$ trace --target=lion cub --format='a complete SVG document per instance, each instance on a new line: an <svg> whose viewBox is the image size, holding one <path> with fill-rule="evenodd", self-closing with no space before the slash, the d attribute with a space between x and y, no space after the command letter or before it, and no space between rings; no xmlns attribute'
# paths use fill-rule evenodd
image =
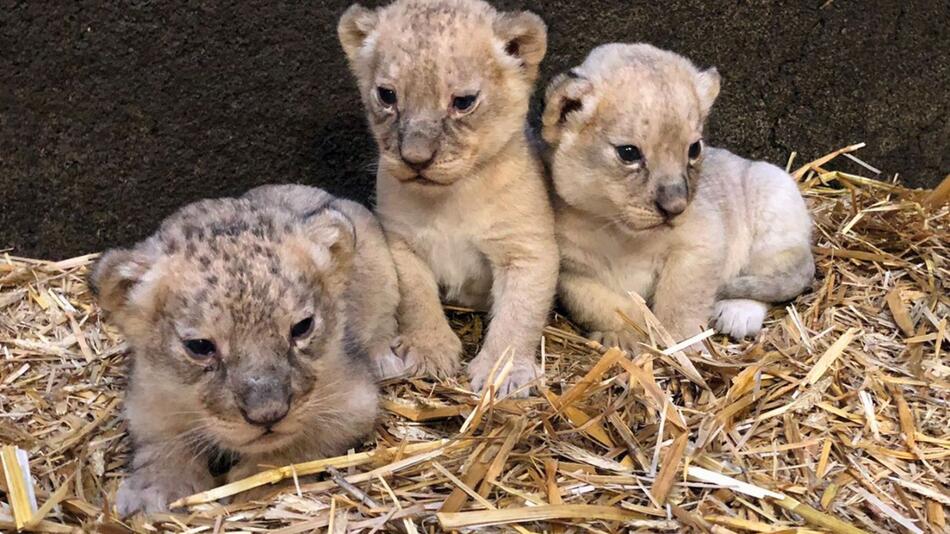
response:
<svg viewBox="0 0 950 534"><path fill-rule="evenodd" d="M395 334L394 314L399 299L395 272L381 233L369 211L315 189L301 186L273 186L255 189L242 199L207 200L187 206L165 220L156 234L129 249L110 250L97 262L89 278L101 305L125 336L133 352L124 412L134 446L129 475L120 486L116 504L121 515L166 510L171 501L216 485L208 465L220 455L240 458L227 475L230 481L255 473L261 465L279 465L342 453L371 431L377 411L377 392L366 353L388 345ZM364 291L370 282L375 291Z"/></svg>
<svg viewBox="0 0 950 534"><path fill-rule="evenodd" d="M562 259L559 296L574 318L603 343L632 349L637 340L618 315L618 309L638 321L627 294L634 291L649 301L657 316L679 340L696 333L711 318L719 331L740 338L759 332L769 304L792 299L808 287L815 271L810 248L810 217L792 178L774 165L743 159L725 150L705 146L702 128L720 88L720 77L715 69L700 71L684 57L644 44L608 44L595 49L581 66L554 79L547 91L543 125L557 197L557 232Z"/></svg>
<svg viewBox="0 0 950 534"><path fill-rule="evenodd" d="M523 386L538 376L534 356L555 294L558 262L552 214L539 160L533 152L525 133L526 115L538 67L546 51L546 27L539 17L529 12L500 13L482 0L400 0L372 11L355 4L344 13L338 27L340 40L356 77L380 155L376 183L377 211L389 239L401 286L400 337L394 348L411 370L449 376L456 371L461 345L442 312L440 297L463 306L491 309L491 324L479 354L470 362L469 373L473 387L480 390L497 359L511 349L516 365L499 394L528 393Z"/></svg>

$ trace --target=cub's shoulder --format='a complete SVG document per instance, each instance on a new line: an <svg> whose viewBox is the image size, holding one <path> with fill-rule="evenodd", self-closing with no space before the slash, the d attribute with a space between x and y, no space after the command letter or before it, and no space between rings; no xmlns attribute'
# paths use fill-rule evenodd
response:
<svg viewBox="0 0 950 534"><path fill-rule="evenodd" d="M797 187L792 177L783 169L771 163L765 161L748 159L735 154L728 150L720 148L708 147L703 164L703 178L713 182L719 187L739 187L756 189L760 187L775 188L797 192Z"/></svg>

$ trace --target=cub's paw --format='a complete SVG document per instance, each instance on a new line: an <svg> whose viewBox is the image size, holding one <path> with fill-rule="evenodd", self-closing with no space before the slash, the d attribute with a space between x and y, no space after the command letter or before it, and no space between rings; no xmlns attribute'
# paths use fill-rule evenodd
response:
<svg viewBox="0 0 950 534"><path fill-rule="evenodd" d="M398 377L409 373L405 359L397 355L392 347L387 345L374 350L370 352L374 375L379 380L383 380Z"/></svg>
<svg viewBox="0 0 950 534"><path fill-rule="evenodd" d="M393 353L403 361L404 369L413 374L420 375L428 375L440 378L454 376L458 369L459 359L462 349L461 340L447 327L444 332L416 332L399 336L394 341L392 347Z"/></svg>
<svg viewBox="0 0 950 534"><path fill-rule="evenodd" d="M748 299L727 299L716 302L712 318L715 323L715 328L718 332L729 335L733 339L738 340L758 334L768 311L768 305L762 302Z"/></svg>
<svg viewBox="0 0 950 534"><path fill-rule="evenodd" d="M639 338L634 332L627 330L610 330L608 331L594 331L589 333L589 338L608 348L617 347L632 354L638 351Z"/></svg>
<svg viewBox="0 0 950 534"><path fill-rule="evenodd" d="M510 396L514 398L524 398L528 397L533 386L532 382L536 381L541 375L541 368L534 362L533 358L514 358L512 369L506 379L495 393L495 398L502 398ZM483 392L488 386L489 375L495 365L495 358L483 352L474 358L469 364L468 371L472 388L476 392ZM501 372L500 365L495 374Z"/></svg>
<svg viewBox="0 0 950 534"><path fill-rule="evenodd" d="M189 477L169 465L169 473L159 473L151 469L142 469L131 474L121 483L116 496L116 508L120 517L127 517L137 512L151 513L168 511L170 503L176 500L209 489L215 485L209 473L204 476Z"/></svg>

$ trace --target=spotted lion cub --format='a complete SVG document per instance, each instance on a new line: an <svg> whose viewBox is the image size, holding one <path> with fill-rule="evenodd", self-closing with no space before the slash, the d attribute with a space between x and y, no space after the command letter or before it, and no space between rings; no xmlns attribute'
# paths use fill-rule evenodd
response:
<svg viewBox="0 0 950 534"><path fill-rule="evenodd" d="M399 296L394 271L382 234L368 210L304 186L270 186L251 191L245 198L208 200L189 205L165 220L157 233L130 249L109 250L96 264L89 278L101 305L126 338L133 352L124 412L134 447L128 476L120 486L116 504L121 515L166 510L171 501L216 485L208 465L222 457L239 459L226 476L230 481L253 474L263 465L281 465L345 452L372 429L377 410L377 392L366 352L388 344L395 333L394 315Z"/></svg>
<svg viewBox="0 0 950 534"><path fill-rule="evenodd" d="M639 321L627 295L633 291L649 301L654 312L675 337L682 339L697 332L711 318L719 331L740 338L759 332L769 304L792 299L809 286L815 269L810 249L810 217L795 184L787 173L768 163L746 160L725 150L703 145L703 126L719 90L721 80L715 68L700 72L687 58L644 44L608 44L595 49L582 65L554 79L547 90L543 124L557 196L557 232L562 259L559 296L574 318L604 343L632 349L637 340L618 315L619 310Z"/></svg>
<svg viewBox="0 0 950 534"><path fill-rule="evenodd" d="M512 349L515 366L499 393L526 393L524 386L537 377L536 350L555 293L558 264L552 214L540 164L525 134L526 114L538 68L546 50L546 27L539 17L529 12L500 13L482 0L400 0L374 11L354 4L342 17L337 31L358 83L371 128L378 145L377 212L389 238L401 285L400 336L395 348L409 370L445 375L454 374L462 346L443 315L439 297L461 305L491 310L492 320L481 350L468 367L473 387L480 390L498 358Z"/></svg>

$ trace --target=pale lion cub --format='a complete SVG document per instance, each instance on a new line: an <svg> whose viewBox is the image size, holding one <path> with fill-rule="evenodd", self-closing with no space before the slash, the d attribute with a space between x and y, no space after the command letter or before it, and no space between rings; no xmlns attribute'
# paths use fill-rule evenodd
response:
<svg viewBox="0 0 950 534"><path fill-rule="evenodd" d="M134 447L129 474L120 487L116 504L121 515L166 510L171 501L217 485L208 465L220 456L240 458L227 475L230 481L245 477L267 465L281 465L345 452L372 429L377 410L377 393L366 352L389 344L395 333L394 315L398 299L395 272L380 229L367 209L333 198L319 190L298 186L275 186L254 190L244 198L208 200L189 205L165 220L156 234L130 249L110 250L99 260L89 278L101 305L125 336L133 353L124 410Z"/></svg>
<svg viewBox="0 0 950 534"><path fill-rule="evenodd" d="M491 309L492 321L480 352L471 363L468 371L474 387L481 390L495 361L508 350L514 351L516 366L499 393L528 392L522 387L537 376L536 351L555 291L558 262L552 215L540 164L529 144L525 131L526 114L538 68L546 49L546 27L532 12L500 13L481 0L401 0L373 11L354 4L342 17L337 31L361 91L370 126L380 150L376 185L378 214L389 238L401 285L400 339L395 348L410 370L448 375L455 372L462 345L447 323L440 304L440 288L445 300L466 306Z"/></svg>
<svg viewBox="0 0 950 534"><path fill-rule="evenodd" d="M555 79L547 90L542 134L550 147L550 162L557 193L557 230L562 259L559 296L574 318L604 343L632 349L637 340L618 314L617 309L638 320L627 294L634 291L649 301L657 317L680 339L697 332L711 318L719 331L739 338L759 332L769 304L792 299L809 286L815 269L810 249L810 217L791 176L771 164L746 160L725 150L704 146L703 125L719 92L720 78L715 68L701 72L684 57L643 44L608 44L595 49L581 66Z"/></svg>

